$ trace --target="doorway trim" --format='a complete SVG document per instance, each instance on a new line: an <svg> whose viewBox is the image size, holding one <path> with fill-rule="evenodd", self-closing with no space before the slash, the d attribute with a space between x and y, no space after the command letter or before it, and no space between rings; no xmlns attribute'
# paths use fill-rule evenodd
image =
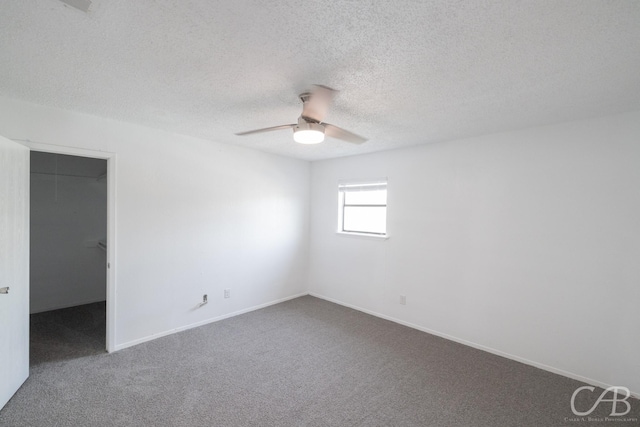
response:
<svg viewBox="0 0 640 427"><path fill-rule="evenodd" d="M14 141L27 147L32 151L36 151L57 154L71 155L92 158L105 159L107 162L107 260L106 283L106 351L110 353L116 350L115 334L116 328L116 276L115 272L116 246L116 154L112 152L108 152L41 143L28 140L12 139Z"/></svg>

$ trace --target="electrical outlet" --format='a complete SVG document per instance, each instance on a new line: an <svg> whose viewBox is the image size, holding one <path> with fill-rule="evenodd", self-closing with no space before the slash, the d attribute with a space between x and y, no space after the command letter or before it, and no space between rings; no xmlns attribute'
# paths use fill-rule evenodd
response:
<svg viewBox="0 0 640 427"><path fill-rule="evenodd" d="M406 305L406 296L404 295L400 295L400 304L402 305Z"/></svg>
<svg viewBox="0 0 640 427"><path fill-rule="evenodd" d="M224 298L230 298L230 289L224 289Z"/></svg>

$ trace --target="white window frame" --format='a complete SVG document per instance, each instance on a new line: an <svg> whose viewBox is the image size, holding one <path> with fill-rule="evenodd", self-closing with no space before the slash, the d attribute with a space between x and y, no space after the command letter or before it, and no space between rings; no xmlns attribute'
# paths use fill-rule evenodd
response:
<svg viewBox="0 0 640 427"><path fill-rule="evenodd" d="M344 210L345 206L356 206L354 205L345 205L345 193L350 189L356 192L358 188L367 187L383 187L386 191L388 186L386 177L385 178L366 181L342 181L338 183L338 216L337 233L343 235L365 237L377 239L388 239L388 233L387 224L385 224L385 233L379 233L363 231L356 231L344 230ZM370 207L384 207L386 212L387 206L386 202L384 205L380 204L373 205Z"/></svg>

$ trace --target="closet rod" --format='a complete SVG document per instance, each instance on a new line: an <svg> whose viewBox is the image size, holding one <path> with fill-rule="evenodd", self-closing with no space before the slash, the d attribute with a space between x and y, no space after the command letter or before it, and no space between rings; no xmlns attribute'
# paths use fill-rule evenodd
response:
<svg viewBox="0 0 640 427"><path fill-rule="evenodd" d="M92 176L80 175L53 173L35 172L31 172L31 174L44 175L58 176L77 177L96 179L96 180L104 176L107 174L103 174L96 177L97 176Z"/></svg>

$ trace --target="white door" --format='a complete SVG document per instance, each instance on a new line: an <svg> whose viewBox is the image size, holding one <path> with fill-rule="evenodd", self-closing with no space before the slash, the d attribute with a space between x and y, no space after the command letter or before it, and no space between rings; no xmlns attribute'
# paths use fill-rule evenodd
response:
<svg viewBox="0 0 640 427"><path fill-rule="evenodd" d="M26 379L29 373L29 193L29 149L0 136L0 409L4 406Z"/></svg>

